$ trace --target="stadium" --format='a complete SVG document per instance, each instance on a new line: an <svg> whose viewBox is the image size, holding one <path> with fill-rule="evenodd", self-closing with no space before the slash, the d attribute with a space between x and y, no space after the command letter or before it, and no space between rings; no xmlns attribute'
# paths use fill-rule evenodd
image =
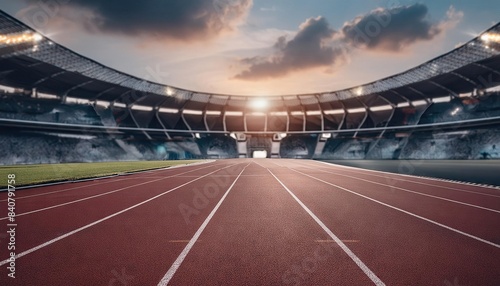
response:
<svg viewBox="0 0 500 286"><path fill-rule="evenodd" d="M9 236L0 236L2 267L0 280L2 285L430 285L498 285L500 261L500 193L495 181L475 181L460 172L453 178L414 173L417 166L431 160L451 160L443 168L460 167L480 178L482 172L491 175L500 157L500 23L449 52L401 73L351 88L320 93L261 97L200 92L154 82L118 71L55 42L5 12L0 12L0 131L2 175L15 172L14 167L44 164L57 171L59 164L109 162L193 160L193 164L74 181L32 186L16 190L16 245L14 256L7 252ZM351 164L358 161L384 160L400 171L362 169ZM6 207L10 197L8 189L0 194L2 233L10 234ZM8 275L14 260L16 279Z"/></svg>

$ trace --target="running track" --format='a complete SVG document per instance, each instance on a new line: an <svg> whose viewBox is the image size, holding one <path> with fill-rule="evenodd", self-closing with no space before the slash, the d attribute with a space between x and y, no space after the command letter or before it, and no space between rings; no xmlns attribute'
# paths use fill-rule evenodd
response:
<svg viewBox="0 0 500 286"><path fill-rule="evenodd" d="M500 191L496 189L358 169L305 160L253 159L233 159L85 182L65 184L17 191L16 279L7 277L6 194L0 193L0 285L374 285L500 285Z"/></svg>

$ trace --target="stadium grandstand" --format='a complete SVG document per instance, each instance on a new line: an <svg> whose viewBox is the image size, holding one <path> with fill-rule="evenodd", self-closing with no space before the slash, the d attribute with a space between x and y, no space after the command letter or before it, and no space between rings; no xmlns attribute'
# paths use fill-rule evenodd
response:
<svg viewBox="0 0 500 286"><path fill-rule="evenodd" d="M260 98L237 95L213 94L188 90L152 82L120 72L74 52L58 44L5 13L0 12L0 121L1 163L6 164L207 158L248 158L253 157L333 159L466 159L499 158L500 138L498 127L500 122L500 25L495 25L477 37L446 54L399 74L349 89L311 94L288 95Z"/></svg>

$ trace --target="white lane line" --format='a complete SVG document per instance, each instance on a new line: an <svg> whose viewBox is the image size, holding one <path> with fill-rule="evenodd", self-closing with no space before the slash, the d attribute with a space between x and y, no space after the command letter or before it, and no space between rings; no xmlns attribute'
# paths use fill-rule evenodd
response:
<svg viewBox="0 0 500 286"><path fill-rule="evenodd" d="M359 168L358 167L346 166L332 163L320 161L315 161L311 160L311 161L327 165L331 167L336 167L359 170L370 172L378 173L382 173L397 176L408 177L410 178L428 180L440 182L443 182L451 184L456 184L468 186L472 186L479 187L491 190L498 191L500 190L500 186L492 186L480 185L472 183L457 181L451 182L451 181L439 178L428 177L420 176L405 174L394 173L383 171L374 170Z"/></svg>
<svg viewBox="0 0 500 286"><path fill-rule="evenodd" d="M178 189L201 179L219 171L236 165L238 164L234 164L229 166L216 170L205 175L199 177L188 182L178 186L171 189L139 203L117 212L98 220L84 226L62 235L44 243L20 253L15 256L16 260L33 252L50 245L58 241L68 237L100 223L133 209L145 204L158 198L162 196ZM0 262L0 267L10 262L6 259Z"/></svg>
<svg viewBox="0 0 500 286"><path fill-rule="evenodd" d="M488 211L498 213L500 214L500 210L497 210L484 207L467 203L446 198L427 194L414 191L403 188L385 184L376 182L369 180L364 179L357 177L352 176L334 172L326 171L323 170L310 167L305 167L307 168L317 170L326 173L351 178L357 180L363 181L377 185L389 187L393 189L397 189L402 191L432 198L446 201L457 204L463 205Z"/></svg>
<svg viewBox="0 0 500 286"><path fill-rule="evenodd" d="M402 179L404 178L398 178L397 175L401 175L402 174L390 173L386 173L384 174L389 174L394 176L386 176L362 172L363 171L372 171L374 170L356 169L355 167L355 169L351 171L360 174L366 174L366 175L378 177L388 179L401 181L408 182L440 188L475 194L484 196L488 196L500 198L500 195L497 195L484 193L460 189L451 187L432 184L417 181ZM414 178L425 179L424 177L412 176L410 177ZM449 183L452 181L443 181ZM439 180L437 181L444 182L440 180ZM332 168L327 168L327 169L331 169ZM328 166L332 167L332 165ZM339 165L334 165L337 166Z"/></svg>
<svg viewBox="0 0 500 286"><path fill-rule="evenodd" d="M86 188L92 186L104 184L121 181L124 180L129 180L138 179L136 178L118 177L118 180L111 181L99 182L93 184L75 187L61 190L41 193L32 195L20 196L16 196L16 200L24 199L34 197L42 196L50 194L59 193L77 189ZM203 163L195 163L187 165L177 165L166 168L152 170L140 172L133 173L133 175L136 175L141 173L158 172L173 170L184 167L201 165L204 164L212 163L214 161L209 161L211 162ZM214 165L211 165L206 167L197 169L195 170L198 170L206 168L213 166ZM7 201L7 199L3 200L0 200L0 202ZM95 178L97 180L102 178ZM115 176L111 178L115 178L117 176ZM84 183L83 180L82 183ZM81 182L76 182L79 183Z"/></svg>
<svg viewBox="0 0 500 286"><path fill-rule="evenodd" d="M125 187L114 190L107 192L79 199L56 205L35 210L22 213L16 214L16 217L24 216L27 215L44 211L64 206L80 202L99 197L103 196L122 191L128 189L152 183L166 179L174 177L191 172L203 169L208 168L208 167L202 167L204 168L200 168L180 173L181 174L169 176L154 180ZM4 220L8 219L8 217L2 217L0 220ZM209 166L209 167L213 167L214 166Z"/></svg>
<svg viewBox="0 0 500 286"><path fill-rule="evenodd" d="M356 264L368 277L376 285L385 285L359 258L346 246L344 242L337 237L309 208L279 179L275 175L271 170L267 169L271 174L283 187L297 202L315 221L339 246Z"/></svg>
<svg viewBox="0 0 500 286"><path fill-rule="evenodd" d="M301 174L321 182L337 188L339 189L353 194L364 198L382 205L401 212L428 222L441 227L457 233L473 239L495 247L500 249L500 245L475 236L464 232L454 228L448 226L432 220L410 212L382 202L372 198L334 184L315 177L296 170L289 168L293 171Z"/></svg>
<svg viewBox="0 0 500 286"><path fill-rule="evenodd" d="M182 263L208 224L235 184L245 170L249 164L244 167L244 168L239 174L211 212L183 250L171 266L167 272L157 285L160 286L164 286L168 284L171 279L172 279L176 272L180 267Z"/></svg>

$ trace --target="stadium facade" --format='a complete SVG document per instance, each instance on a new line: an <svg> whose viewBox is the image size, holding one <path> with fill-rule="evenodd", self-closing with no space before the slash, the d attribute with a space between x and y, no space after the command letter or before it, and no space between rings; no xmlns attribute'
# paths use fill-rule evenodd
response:
<svg viewBox="0 0 500 286"><path fill-rule="evenodd" d="M499 158L500 138L500 23L494 26L476 38L450 52L402 73L367 84L343 90L320 93L277 96L261 98L237 95L214 94L192 91L152 82L117 71L76 53L52 41L5 13L0 12L0 140L2 147L0 155L3 164L87 161L251 157L259 153L269 157L339 159L462 159Z"/></svg>

